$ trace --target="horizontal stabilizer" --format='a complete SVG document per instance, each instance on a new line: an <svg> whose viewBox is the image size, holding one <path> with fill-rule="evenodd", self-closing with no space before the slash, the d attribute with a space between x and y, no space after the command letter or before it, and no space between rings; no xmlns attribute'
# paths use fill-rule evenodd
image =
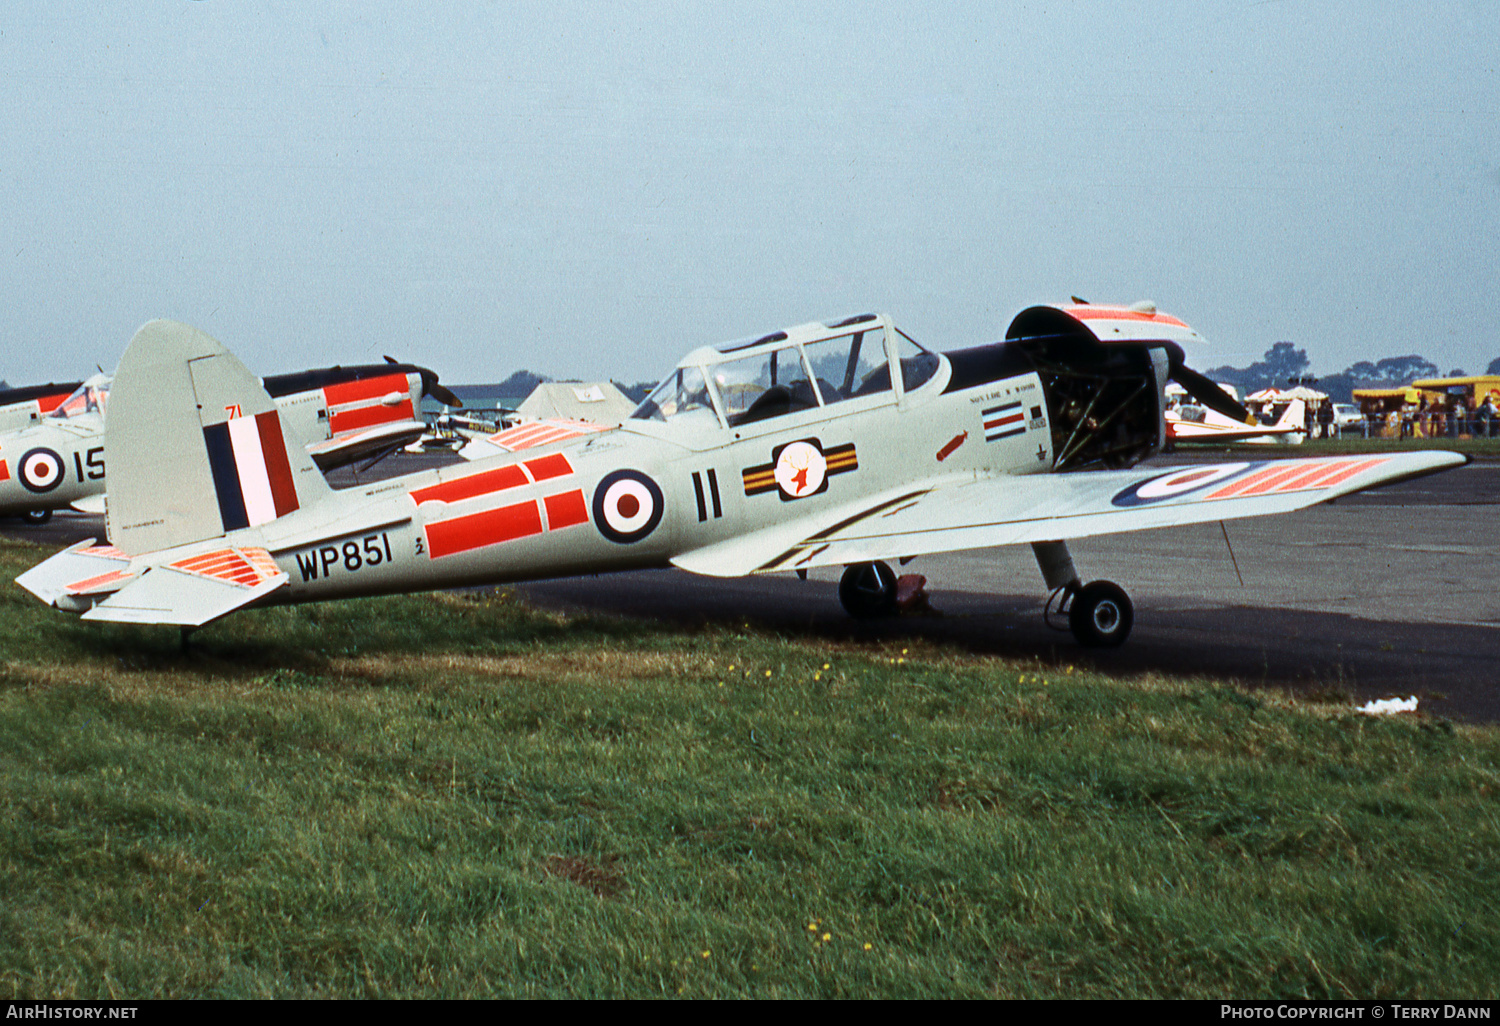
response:
<svg viewBox="0 0 1500 1026"><path fill-rule="evenodd" d="M213 551L152 568L83 615L85 619L198 627L252 603L288 584L288 575L278 568L264 549L229 549Z"/></svg>
<svg viewBox="0 0 1500 1026"><path fill-rule="evenodd" d="M92 538L73 545L38 564L16 578L17 583L47 604L68 608L78 604L72 600L77 596L95 595L122 587L130 578L128 572L130 558L111 546L96 546Z"/></svg>
<svg viewBox="0 0 1500 1026"><path fill-rule="evenodd" d="M582 421L552 420L542 420L521 424L492 434L481 436L459 450L458 455L467 460L486 459L502 452L511 453L573 439L611 429L611 426Z"/></svg>

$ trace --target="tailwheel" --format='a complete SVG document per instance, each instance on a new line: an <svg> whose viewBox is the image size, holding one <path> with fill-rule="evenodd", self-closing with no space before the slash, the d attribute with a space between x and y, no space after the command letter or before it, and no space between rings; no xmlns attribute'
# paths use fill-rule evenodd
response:
<svg viewBox="0 0 1500 1026"><path fill-rule="evenodd" d="M1088 647L1118 647L1127 639L1133 624L1133 607L1126 593L1117 585L1108 581L1095 581L1078 588L1072 597L1069 612L1069 626L1079 643Z"/></svg>
<svg viewBox="0 0 1500 1026"><path fill-rule="evenodd" d="M44 524L50 521L53 514L53 510L48 509L44 510L29 510L23 513L23 518L26 523L36 525Z"/></svg>
<svg viewBox="0 0 1500 1026"><path fill-rule="evenodd" d="M855 618L870 619L895 615L897 610L896 595L897 576L889 565L880 560L871 563L855 564L847 568L841 579L839 587L839 598L846 611Z"/></svg>

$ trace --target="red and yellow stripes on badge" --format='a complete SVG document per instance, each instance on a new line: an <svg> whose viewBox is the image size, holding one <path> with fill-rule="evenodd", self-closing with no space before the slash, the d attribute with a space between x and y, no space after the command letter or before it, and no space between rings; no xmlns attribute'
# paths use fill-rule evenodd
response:
<svg viewBox="0 0 1500 1026"><path fill-rule="evenodd" d="M589 522L587 506L582 490L577 488L540 498L504 504L428 523L424 529L430 558L438 558ZM575 470L564 454L554 454L469 474L409 493L417 506L426 503L452 504L478 499L495 499L510 490L571 476Z"/></svg>
<svg viewBox="0 0 1500 1026"><path fill-rule="evenodd" d="M751 496L776 489L775 470L775 464L766 464L744 469L741 474L745 496Z"/></svg>
<svg viewBox="0 0 1500 1026"><path fill-rule="evenodd" d="M842 445L828 449L824 453L826 461L826 473L830 475L851 471L859 469L854 443L847 443Z"/></svg>
<svg viewBox="0 0 1500 1026"><path fill-rule="evenodd" d="M1206 494L1205 500L1224 499L1332 488L1360 473L1388 462L1386 457L1332 460L1293 460L1260 469Z"/></svg>

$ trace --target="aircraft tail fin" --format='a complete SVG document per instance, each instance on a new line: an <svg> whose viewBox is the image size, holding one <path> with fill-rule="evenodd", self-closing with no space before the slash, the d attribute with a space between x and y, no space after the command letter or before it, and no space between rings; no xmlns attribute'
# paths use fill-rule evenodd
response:
<svg viewBox="0 0 1500 1026"><path fill-rule="evenodd" d="M1273 426L1278 429L1287 431L1305 428L1305 401L1299 398L1290 401L1281 416Z"/></svg>
<svg viewBox="0 0 1500 1026"><path fill-rule="evenodd" d="M321 501L331 490L298 440L284 432L277 407L256 377L222 345L201 331L181 323L157 319L138 329L121 360L112 385L105 440L109 470L108 529L112 544L131 556L221 536L239 529L258 526Z"/></svg>

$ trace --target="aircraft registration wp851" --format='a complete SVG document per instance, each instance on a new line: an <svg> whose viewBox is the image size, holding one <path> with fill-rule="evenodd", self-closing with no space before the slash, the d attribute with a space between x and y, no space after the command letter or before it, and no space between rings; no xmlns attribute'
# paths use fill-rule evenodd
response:
<svg viewBox="0 0 1500 1026"><path fill-rule="evenodd" d="M1075 304L1022 310L1000 342L942 354L926 350L884 315L867 314L696 349L683 358L624 425L517 428L494 438L485 459L339 491L332 491L257 379L218 342L186 324L154 320L137 331L118 367L106 430L110 459L109 544L80 543L17 578L41 600L89 619L197 626L248 607L667 566L722 577L845 566L839 597L854 616L879 616L895 610L895 576L887 562L946 550L1031 543L1045 580L1084 645L1123 643L1134 619L1130 601L1119 585L1080 580L1065 546L1068 538L1284 512L1371 486L1464 463L1459 454L1430 452L1155 468L1139 466L1163 444L1165 383L1174 379L1206 405L1243 420L1244 409L1185 364L1183 346L1199 340L1188 326L1145 302L1130 307Z"/></svg>

